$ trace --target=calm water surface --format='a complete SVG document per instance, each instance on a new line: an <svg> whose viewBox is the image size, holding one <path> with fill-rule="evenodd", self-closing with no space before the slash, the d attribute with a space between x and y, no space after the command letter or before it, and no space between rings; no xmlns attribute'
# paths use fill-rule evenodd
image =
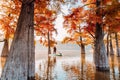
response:
<svg viewBox="0 0 120 80"><path fill-rule="evenodd" d="M36 72L36 80L120 80L120 57L112 56L109 57L110 68L110 72L99 72L95 70L95 68L93 60L93 55L91 50L87 51L88 52L84 55L85 54L80 55L80 51L78 50L59 50L59 52L63 53L63 55L62 57L58 56L47 56L47 51L45 50L37 50L36 53L36 68L35 66ZM5 62L5 58L0 58L0 74L2 73L2 69L3 67Z"/></svg>
<svg viewBox="0 0 120 80"><path fill-rule="evenodd" d="M37 59L36 62L36 72L37 80L120 80L120 64L119 62L120 58L115 56L110 56L109 58L110 68L110 72L100 72L95 70L95 68L92 56L94 55L90 51L84 55L85 54L80 55L79 52L80 51L62 51L63 55L62 57L58 56L50 56L43 59Z"/></svg>

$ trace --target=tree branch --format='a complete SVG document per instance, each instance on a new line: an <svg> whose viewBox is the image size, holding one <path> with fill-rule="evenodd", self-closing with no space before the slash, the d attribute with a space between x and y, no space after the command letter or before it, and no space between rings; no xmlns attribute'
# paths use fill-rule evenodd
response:
<svg viewBox="0 0 120 80"><path fill-rule="evenodd" d="M84 7L91 4L97 4L95 2L93 3L89 3L82 6L80 7Z"/></svg>
<svg viewBox="0 0 120 80"><path fill-rule="evenodd" d="M93 38L94 40L95 38L95 37L90 31L86 30Z"/></svg>

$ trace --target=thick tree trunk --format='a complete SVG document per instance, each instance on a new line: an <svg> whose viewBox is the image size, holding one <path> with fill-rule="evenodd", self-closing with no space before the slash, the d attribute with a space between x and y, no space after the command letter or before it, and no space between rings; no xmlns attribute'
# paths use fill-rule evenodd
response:
<svg viewBox="0 0 120 80"><path fill-rule="evenodd" d="M96 38L95 43L94 57L95 61L94 59L95 63L95 65L97 70L104 71L109 70L109 66L107 54L105 49L105 45L103 40L104 36L102 28L102 25L101 24L97 22L96 24L96 28L95 37ZM100 17L100 13L99 15L100 9L99 7L101 2L100 0L96 0L96 5L98 9L97 8L96 15Z"/></svg>
<svg viewBox="0 0 120 80"><path fill-rule="evenodd" d="M111 33L110 36L110 54L113 55L114 55L114 52L112 42Z"/></svg>
<svg viewBox="0 0 120 80"><path fill-rule="evenodd" d="M95 57L94 55L95 61L95 65L97 70L102 70L100 71L109 70L109 66L107 54L106 52L104 43L103 38L104 37L101 26L99 26L101 25L97 23L96 26L96 31L95 36L96 34L95 48L95 52L94 50L95 54L94 52Z"/></svg>
<svg viewBox="0 0 120 80"><path fill-rule="evenodd" d="M7 39L5 39L4 42L4 44L2 52L1 57L7 57L8 55L9 48L9 44Z"/></svg>
<svg viewBox="0 0 120 80"><path fill-rule="evenodd" d="M23 0L23 5L22 3L21 11L18 22L16 31L15 36L12 43L9 54L8 55L7 61L4 68L2 73L1 80L35 80L33 79L29 79L35 76L35 57L34 50L35 52L34 47L34 29L33 27L34 23L33 25L34 11L34 4L33 0Z"/></svg>
<svg viewBox="0 0 120 80"><path fill-rule="evenodd" d="M118 39L117 33L115 33L115 37L116 43L116 51L118 56L120 57L120 51Z"/></svg>

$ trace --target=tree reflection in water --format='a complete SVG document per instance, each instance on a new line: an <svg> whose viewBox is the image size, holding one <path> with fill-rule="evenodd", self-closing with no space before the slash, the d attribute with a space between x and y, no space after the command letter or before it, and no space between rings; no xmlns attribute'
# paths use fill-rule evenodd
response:
<svg viewBox="0 0 120 80"><path fill-rule="evenodd" d="M73 56L68 57L64 56L60 57L56 56L48 56L47 58L36 60L36 80L120 80L120 57L118 57L115 55L109 56L110 70L110 72L102 72L96 71L94 64L94 62L90 60L89 60L92 54L81 54L80 57L71 57ZM2 57L0 59L0 69L1 73L5 63L6 59Z"/></svg>
<svg viewBox="0 0 120 80"><path fill-rule="evenodd" d="M91 63L86 62L85 58L85 54L81 54L80 59L78 62L70 62L73 64L64 63L63 68L65 70L68 77L67 76L67 80L94 80L94 75L95 77L94 73L94 69Z"/></svg>
<svg viewBox="0 0 120 80"><path fill-rule="evenodd" d="M110 73L110 79L115 80L120 80L120 62L119 64L120 60L120 57L118 57L111 55L110 58L110 64L111 68Z"/></svg>
<svg viewBox="0 0 120 80"><path fill-rule="evenodd" d="M118 71L119 76L118 74L118 79L120 79L120 57L117 58L118 62L118 69L119 73Z"/></svg>
<svg viewBox="0 0 120 80"><path fill-rule="evenodd" d="M41 73L36 73L36 80L53 80L54 76L53 78L53 71L56 61L56 57L55 56L51 57L49 55L47 61L42 61L40 65L39 66L39 72Z"/></svg>
<svg viewBox="0 0 120 80"><path fill-rule="evenodd" d="M69 58L63 57L59 58L59 57L54 58L52 57L48 57L48 60L44 62L44 60L41 64L40 62L41 66L39 70L42 72L40 72L43 76L40 76L40 73L39 75L38 73L39 79L36 80L120 80L120 58L115 55L109 56L110 70L110 72L102 72L96 71L94 64L94 63L89 61L88 58L91 56L86 56L89 54L81 54L80 57L73 57L75 58L71 57ZM44 68L42 67L43 65L44 67Z"/></svg>

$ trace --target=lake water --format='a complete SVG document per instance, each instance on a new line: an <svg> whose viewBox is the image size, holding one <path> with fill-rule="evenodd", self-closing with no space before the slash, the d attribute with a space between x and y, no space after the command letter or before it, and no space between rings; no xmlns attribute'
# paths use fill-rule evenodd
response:
<svg viewBox="0 0 120 80"><path fill-rule="evenodd" d="M102 72L96 71L94 64L93 57L92 47L91 49L89 45L86 49L86 54L80 54L79 46L70 44L63 45L61 44L57 45L57 50L63 54L63 56L48 56L47 53L47 48L40 46L42 45L37 44L36 47L36 63L35 67L36 71L36 80L120 80L120 58L115 56L110 56L109 58L110 68L110 72ZM0 73L2 72L2 68L4 64L5 60L4 58L0 58Z"/></svg>

